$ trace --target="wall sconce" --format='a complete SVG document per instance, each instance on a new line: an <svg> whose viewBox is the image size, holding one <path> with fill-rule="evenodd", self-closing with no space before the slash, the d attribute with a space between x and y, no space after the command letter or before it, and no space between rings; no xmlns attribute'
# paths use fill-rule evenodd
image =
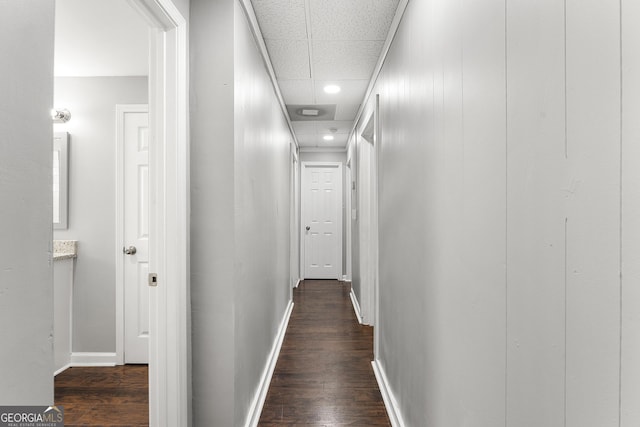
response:
<svg viewBox="0 0 640 427"><path fill-rule="evenodd" d="M55 109L51 109L51 116L55 124L56 123L65 123L69 121L71 117L71 116L70 112L66 109L59 110Z"/></svg>

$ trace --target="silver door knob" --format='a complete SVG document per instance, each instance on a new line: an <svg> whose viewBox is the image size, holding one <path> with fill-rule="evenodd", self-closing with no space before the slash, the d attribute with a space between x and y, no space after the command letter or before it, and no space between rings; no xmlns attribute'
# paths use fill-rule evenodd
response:
<svg viewBox="0 0 640 427"><path fill-rule="evenodd" d="M123 248L123 253L128 255L132 255L136 253L137 251L136 247L134 246L130 246L127 248Z"/></svg>
<svg viewBox="0 0 640 427"><path fill-rule="evenodd" d="M309 231L310 230L310 226L306 226L306 230Z"/></svg>

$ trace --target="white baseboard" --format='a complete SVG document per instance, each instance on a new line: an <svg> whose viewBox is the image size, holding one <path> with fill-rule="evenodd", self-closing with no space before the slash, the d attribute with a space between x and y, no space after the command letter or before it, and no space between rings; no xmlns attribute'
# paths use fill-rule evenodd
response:
<svg viewBox="0 0 640 427"><path fill-rule="evenodd" d="M293 301L290 301L282 320L271 351L269 356L259 384L247 417L245 427L257 427L276 364L282 345L293 308Z"/></svg>
<svg viewBox="0 0 640 427"><path fill-rule="evenodd" d="M104 352L74 352L71 354L71 358L69 366L71 367L90 366L116 366L116 353Z"/></svg>
<svg viewBox="0 0 640 427"><path fill-rule="evenodd" d="M294 288L298 288L299 284L301 283L301 279L298 279L295 285L294 284Z"/></svg>
<svg viewBox="0 0 640 427"><path fill-rule="evenodd" d="M394 396L389 386L384 369L375 361L371 361L372 365L377 382L391 423L393 427L405 427L406 425L401 415L400 409Z"/></svg>
<svg viewBox="0 0 640 427"><path fill-rule="evenodd" d="M60 368L54 372L54 376L56 376L71 367L71 364L68 364Z"/></svg>
<svg viewBox="0 0 640 427"><path fill-rule="evenodd" d="M359 304L355 295L353 291L353 289L351 289L350 294L352 305L358 321L361 324L363 324L363 321Z"/></svg>
<svg viewBox="0 0 640 427"><path fill-rule="evenodd" d="M92 352L73 352L71 354L69 363L54 372L54 376L59 374L72 367L105 367L116 366L116 353Z"/></svg>

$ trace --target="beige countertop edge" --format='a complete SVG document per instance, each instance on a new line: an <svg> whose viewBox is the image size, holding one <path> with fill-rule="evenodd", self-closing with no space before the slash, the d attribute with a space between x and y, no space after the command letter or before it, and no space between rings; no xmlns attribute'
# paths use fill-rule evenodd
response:
<svg viewBox="0 0 640 427"><path fill-rule="evenodd" d="M78 256L74 253L68 252L63 252L59 253L54 253L53 258L54 261L76 258Z"/></svg>

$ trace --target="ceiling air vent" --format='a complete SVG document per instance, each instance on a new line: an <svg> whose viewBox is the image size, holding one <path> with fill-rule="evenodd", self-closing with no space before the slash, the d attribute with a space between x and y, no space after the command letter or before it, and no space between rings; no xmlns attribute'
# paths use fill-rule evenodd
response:
<svg viewBox="0 0 640 427"><path fill-rule="evenodd" d="M291 121L331 121L335 119L336 104L331 105L287 105L287 110L289 114Z"/></svg>
<svg viewBox="0 0 640 427"><path fill-rule="evenodd" d="M321 111L317 109L301 109L297 111L298 114L304 116L317 116L319 115Z"/></svg>

